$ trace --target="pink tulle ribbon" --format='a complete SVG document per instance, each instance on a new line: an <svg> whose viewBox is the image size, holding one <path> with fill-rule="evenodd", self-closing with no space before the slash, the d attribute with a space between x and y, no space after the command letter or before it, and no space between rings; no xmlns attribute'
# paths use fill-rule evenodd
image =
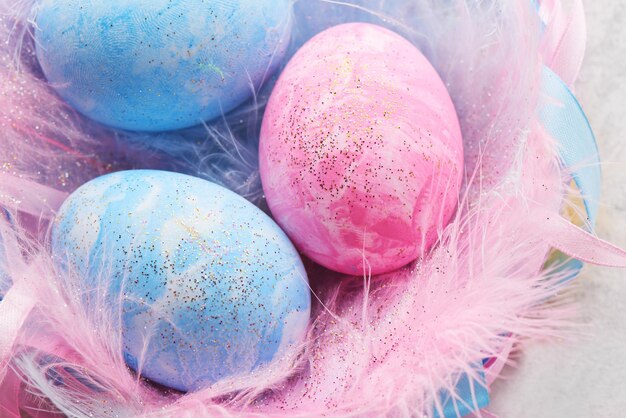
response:
<svg viewBox="0 0 626 418"><path fill-rule="evenodd" d="M494 357L489 363L485 364L486 374L486 382L488 387L492 387L491 386L499 376L506 365L510 354L514 346L514 338L508 338L500 352L499 357Z"/></svg>
<svg viewBox="0 0 626 418"><path fill-rule="evenodd" d="M29 269L24 272L25 277L16 281L5 296L0 305L0 329L3 331L0 334L0 384L2 383L7 373L10 359L13 353L14 346L19 333L30 313L36 304L36 300L33 294L31 283L26 277L32 277L39 278L36 271Z"/></svg>
<svg viewBox="0 0 626 418"><path fill-rule="evenodd" d="M549 66L571 89L578 76L584 59L586 47L587 30L584 9L582 0L575 0L572 5L572 11L568 16L564 13L560 0L543 0L539 12L546 25L546 31L543 38L542 49L545 65Z"/></svg>
<svg viewBox="0 0 626 418"><path fill-rule="evenodd" d="M626 251L595 236L573 224L569 221L560 216L546 212L542 227L544 233L542 238L553 247L572 257L582 261L597 265L611 267L626 268Z"/></svg>
<svg viewBox="0 0 626 418"><path fill-rule="evenodd" d="M66 198L68 193L66 193L30 180L5 173L0 173L0 207L13 208L22 213L30 215L36 218L51 219Z"/></svg>
<svg viewBox="0 0 626 418"><path fill-rule="evenodd" d="M9 370L2 383L2 391L0 391L0 416L4 418L21 418L21 414L19 409L19 401L22 381L18 375Z"/></svg>

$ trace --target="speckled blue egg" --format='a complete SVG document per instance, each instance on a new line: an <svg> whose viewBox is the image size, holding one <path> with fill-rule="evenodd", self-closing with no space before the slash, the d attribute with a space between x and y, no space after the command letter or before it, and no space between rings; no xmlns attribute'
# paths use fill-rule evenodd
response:
<svg viewBox="0 0 626 418"><path fill-rule="evenodd" d="M199 124L229 111L251 96L253 87L258 88L280 63L287 49L291 25L292 0L39 0L36 4L36 32L37 56L47 80L65 100L81 113L104 124L128 130L149 131L173 130Z"/></svg>
<svg viewBox="0 0 626 418"><path fill-rule="evenodd" d="M298 253L287 237L267 215L240 196L218 185L191 176L161 171L137 170L115 173L98 178L82 186L68 198L61 208L52 229L52 250L59 269L78 272L84 290L86 309L96 309L95 289L108 289L107 304L115 318L120 308L124 354L129 366L145 377L165 386L183 391L195 391L227 377L249 373L261 366L282 358L282 354L303 340L310 315L310 294L306 273Z"/></svg>

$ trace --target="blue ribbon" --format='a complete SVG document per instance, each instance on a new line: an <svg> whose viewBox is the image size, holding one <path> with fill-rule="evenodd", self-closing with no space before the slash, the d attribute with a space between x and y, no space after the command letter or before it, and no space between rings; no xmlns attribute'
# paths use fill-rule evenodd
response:
<svg viewBox="0 0 626 418"><path fill-rule="evenodd" d="M454 418L467 416L479 410L488 406L490 402L490 398L485 379L484 373L482 370L482 364L476 365L479 380L477 381L472 379L465 373L461 375L455 389L455 398L449 392L444 390L439 393L439 399L443 407L443 418ZM435 418L442 418L439 413L435 408L434 415Z"/></svg>
<svg viewBox="0 0 626 418"><path fill-rule="evenodd" d="M539 118L547 132L560 144L560 154L563 166L572 170L572 177L583 198L586 215L585 228L593 232L597 218L601 187L601 171L598 147L590 124L582 108L574 95L565 83L549 67L544 67L542 74L542 100L539 111ZM585 263L575 259L570 259L561 266L561 271L567 271L566 280L571 280L578 276Z"/></svg>
<svg viewBox="0 0 626 418"><path fill-rule="evenodd" d="M559 77L550 68L544 67L542 74L542 87L543 97L539 112L539 118L546 130L560 145L560 154L564 167L573 170L573 178L583 197L587 216L587 229L592 230L596 222L601 189L601 174L599 154L595 137L587 118L579 103L571 91Z"/></svg>

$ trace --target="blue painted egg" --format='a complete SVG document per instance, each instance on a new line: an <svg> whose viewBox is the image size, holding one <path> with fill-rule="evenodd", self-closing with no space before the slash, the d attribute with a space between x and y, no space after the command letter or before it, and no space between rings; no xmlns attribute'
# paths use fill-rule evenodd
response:
<svg viewBox="0 0 626 418"><path fill-rule="evenodd" d="M310 294L306 273L298 253L287 237L267 215L240 196L220 186L194 177L162 171L138 170L115 173L98 178L82 186L68 198L61 208L52 229L52 251L59 268L80 273L86 309L94 310L104 302L115 318L121 308L122 334L125 358L130 367L157 383L182 391L194 391L230 376L246 374L281 357L286 350L303 341L310 315ZM108 295L97 298L103 288Z"/></svg>
<svg viewBox="0 0 626 418"><path fill-rule="evenodd" d="M253 88L258 88L280 63L287 50L291 24L292 0L38 0L36 7L36 30L37 56L48 81L66 101L83 114L106 125L129 130L148 131L172 130L196 125L226 113L251 96Z"/></svg>

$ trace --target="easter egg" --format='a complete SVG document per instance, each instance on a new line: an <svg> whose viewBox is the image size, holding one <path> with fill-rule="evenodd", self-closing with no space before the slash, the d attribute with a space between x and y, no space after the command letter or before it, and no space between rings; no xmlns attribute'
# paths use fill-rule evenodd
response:
<svg viewBox="0 0 626 418"><path fill-rule="evenodd" d="M151 170L137 170L116 173L97 178L79 188L62 205L52 229L52 250L59 269L78 273L87 312L93 312L104 304L114 319L120 311L124 355L128 365L145 377L165 386L183 391L195 391L227 377L250 373L260 366L282 358L286 350L302 342L310 315L310 294L306 273L298 253L287 237L267 215L240 196L218 185L187 175ZM105 289L106 296L100 295L98 289Z"/></svg>
<svg viewBox="0 0 626 418"><path fill-rule="evenodd" d="M199 124L222 115L250 97L279 64L287 49L291 27L291 0L231 0L215 1L191 0L38 0L36 7L36 26L35 33L38 59L48 82L65 100L81 113L104 124L128 130L149 131L173 130Z"/></svg>
<svg viewBox="0 0 626 418"><path fill-rule="evenodd" d="M382 273L394 270L426 254L455 212L463 173L463 145L458 119L448 91L433 67L417 48L400 36L379 26L362 22L337 26L320 33L303 46L288 64L274 88L265 113L260 138L260 169L263 187L272 214L302 252L315 261L330 269L347 274Z"/></svg>

